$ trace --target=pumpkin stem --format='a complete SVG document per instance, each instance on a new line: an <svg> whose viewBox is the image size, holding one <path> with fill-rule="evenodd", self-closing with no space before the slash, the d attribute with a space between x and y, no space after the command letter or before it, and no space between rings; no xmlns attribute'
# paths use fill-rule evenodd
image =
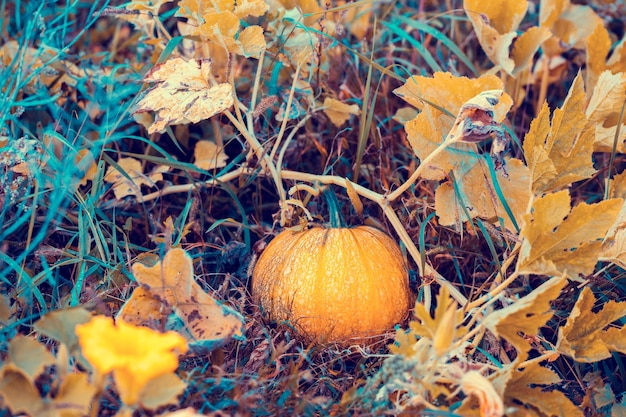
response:
<svg viewBox="0 0 626 417"><path fill-rule="evenodd" d="M326 200L329 212L330 228L341 228L345 227L345 223L340 211L339 203L335 193L331 187L326 187L323 192L323 194Z"/></svg>

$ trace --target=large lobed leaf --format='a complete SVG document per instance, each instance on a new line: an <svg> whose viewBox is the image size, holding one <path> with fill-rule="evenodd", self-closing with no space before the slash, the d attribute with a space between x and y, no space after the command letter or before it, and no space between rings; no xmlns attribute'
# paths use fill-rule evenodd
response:
<svg viewBox="0 0 626 417"><path fill-rule="evenodd" d="M584 111L585 99L582 77L579 73L574 81L562 107L554 111L551 123L549 119L549 109L545 102L525 137L523 146L525 158L532 174L532 188L535 195L556 190L568 186L574 182L591 177L597 171L593 168L592 157L594 138L593 132L589 130L582 132L587 123Z"/></svg>
<svg viewBox="0 0 626 417"><path fill-rule="evenodd" d="M617 352L626 353L626 330L622 327L613 326L606 328L612 323L626 316L626 302L620 302L610 301L605 304L602 309L595 314L592 310L596 304L597 300L590 288L584 287L573 309L569 316L565 326L559 329L558 350L580 362L596 362L611 357L611 352Z"/></svg>
<svg viewBox="0 0 626 417"><path fill-rule="evenodd" d="M576 278L580 274L586 275L592 273L599 256L603 238L618 216L623 203L623 199L611 199L595 204L580 203L571 210L570 195L566 190L536 198L531 209L524 217L524 223L520 235L523 239L518 262L518 272L531 274L554 275L565 273L572 278Z"/></svg>

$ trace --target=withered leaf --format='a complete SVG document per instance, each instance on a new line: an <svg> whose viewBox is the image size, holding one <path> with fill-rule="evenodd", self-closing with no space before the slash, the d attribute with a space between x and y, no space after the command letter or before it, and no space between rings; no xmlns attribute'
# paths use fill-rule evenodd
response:
<svg viewBox="0 0 626 417"><path fill-rule="evenodd" d="M571 357L578 362L596 362L611 357L611 352L617 352L626 353L626 328L614 326L606 328L611 324L626 315L626 302L608 301L597 314L591 310L597 305L597 300L590 288L584 287L565 325L559 329L559 337L557 345L559 351Z"/></svg>
<svg viewBox="0 0 626 417"><path fill-rule="evenodd" d="M589 130L582 132L587 123L584 112L585 98L582 77L579 73L573 83L562 107L554 111L551 124L549 120L549 109L545 102L537 116L532 122L529 130L525 137L523 146L525 158L532 174L532 185L533 191L536 195L568 186L574 182L591 177L597 171L593 168L592 157L594 138L593 132Z"/></svg>
<svg viewBox="0 0 626 417"><path fill-rule="evenodd" d="M505 385L504 394L505 407L509 407L513 410L520 409L519 403L526 404L539 411L539 413L528 413L531 409L527 410L521 408L522 413L513 413L512 416L520 416L533 415L567 417L583 417L584 413L561 392L557 390L546 391L543 387L562 381L555 372L542 366L534 361L524 368L519 368L516 363L506 367L499 381Z"/></svg>
<svg viewBox="0 0 626 417"><path fill-rule="evenodd" d="M132 267L132 271L138 283L142 284L149 291L150 297L145 292L136 290L118 314L124 319L128 311L134 321L141 320L141 313L145 312L144 320L148 323L157 314L154 310L155 299L159 300L164 307L173 309L183 324L189 340L190 346L202 351L211 350L226 342L232 337L238 339L243 338L243 317L236 311L220 303L208 294L195 282L191 257L182 249L175 248L168 251L162 261L151 267L136 262Z"/></svg>
<svg viewBox="0 0 626 417"><path fill-rule="evenodd" d="M508 306L490 314L483 320L483 325L496 335L505 339L518 350L518 360L525 360L531 347L529 342L525 339L523 335L536 335L539 331L553 315L550 304L551 301L557 298L561 290L567 282L564 276L551 278L527 295Z"/></svg>
<svg viewBox="0 0 626 417"><path fill-rule="evenodd" d="M519 272L549 275L559 275L564 272L571 278L577 278L579 274L587 275L592 273L599 256L603 238L617 218L623 203L623 199L612 199L593 204L579 203L572 210L569 192L565 190L536 198L531 209L524 217L524 222L520 235L523 240L517 266Z"/></svg>
<svg viewBox="0 0 626 417"><path fill-rule="evenodd" d="M211 72L211 63L207 60L198 61L194 60L187 61L181 58L174 58L156 66L146 75L145 82L156 83L137 104L136 113L151 111L155 112L155 123L147 130L150 134L164 131L167 125L194 123L207 119L230 108L234 102L232 85L225 83L211 83L209 80Z"/></svg>

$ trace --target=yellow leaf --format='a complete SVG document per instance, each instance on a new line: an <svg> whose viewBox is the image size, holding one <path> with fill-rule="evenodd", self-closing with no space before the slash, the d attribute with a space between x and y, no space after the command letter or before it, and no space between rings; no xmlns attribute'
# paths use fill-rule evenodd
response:
<svg viewBox="0 0 626 417"><path fill-rule="evenodd" d="M598 24L590 34L585 42L586 50L586 61L588 73L587 83L587 88L592 91L598 76L607 68L606 59L611 47L611 40L607 31L602 24Z"/></svg>
<svg viewBox="0 0 626 417"><path fill-rule="evenodd" d="M449 347L456 338L461 337L466 333L466 328L458 325L463 322L463 312L456 302L450 295L446 286L442 286L437 297L437 306L432 317L423 304L416 302L414 311L415 319L409 323L409 332L399 331L396 336L396 343L389 346L391 353L408 356L415 355L417 346L415 344L417 340L428 340L433 342L428 343L428 354L433 358L444 355ZM421 346L426 348L426 344Z"/></svg>
<svg viewBox="0 0 626 417"><path fill-rule="evenodd" d="M472 21L475 19L487 20L492 27L499 33L503 34L509 32L516 31L525 15L528 8L528 1L524 0L495 0L486 2L479 0L464 0L463 6L466 12Z"/></svg>
<svg viewBox="0 0 626 417"><path fill-rule="evenodd" d="M525 360L531 347L528 341L524 337L538 334L540 328L544 326L553 314L550 304L551 301L557 298L561 290L567 282L564 276L549 279L529 294L506 307L489 314L483 321L483 325L496 335L504 338L518 350L518 360Z"/></svg>
<svg viewBox="0 0 626 417"><path fill-rule="evenodd" d="M477 79L471 79L464 77L455 77L448 73L437 73L432 78L413 75L402 87L393 92L422 111L416 118L405 124L408 139L415 153L420 160L424 159L440 146L455 124L455 120L450 114L457 115L465 103L485 91L502 89L502 81L497 77L488 75ZM424 179L440 180L446 178L448 172L456 166L475 164L477 160L476 155L476 145L465 143L456 143L451 145L437 157L433 159L423 174ZM493 110L493 121L498 123L503 120L511 104L511 98L504 94Z"/></svg>
<svg viewBox="0 0 626 417"><path fill-rule="evenodd" d="M167 405L178 405L179 402L178 397L185 389L187 384L180 379L174 372L170 372L150 380L141 392L139 401L145 409L155 410L160 407Z"/></svg>
<svg viewBox="0 0 626 417"><path fill-rule="evenodd" d="M113 184L113 189L115 196L118 200L130 195L135 196L141 196L141 186L146 185L150 187L154 187L156 182L163 180L162 172L166 172L169 168L164 166L157 167L150 175L143 175L143 168L140 161L130 158L121 158L116 162L126 175L122 174L118 169L112 166L108 167L103 181Z"/></svg>
<svg viewBox="0 0 626 417"><path fill-rule="evenodd" d="M64 378L54 399L54 405L58 412L60 417L81 417L87 415L92 405L93 398L97 391L97 388L89 382L89 375L85 373L74 373L68 375Z"/></svg>
<svg viewBox="0 0 626 417"><path fill-rule="evenodd" d="M194 165L205 170L215 170L213 169L224 167L229 157L225 153L223 147L221 150L214 142L208 141L198 141L194 149L194 156L195 160Z"/></svg>
<svg viewBox="0 0 626 417"><path fill-rule="evenodd" d="M607 70L600 74L586 109L586 115L588 122L586 129L590 129L595 132L594 151L612 152L617 128L617 124L622 107L626 102L626 73L621 73L613 74ZM626 151L624 142L626 139L626 119L620 127L620 135L618 138L616 152L622 152Z"/></svg>
<svg viewBox="0 0 626 417"><path fill-rule="evenodd" d="M92 318L91 314L83 308L71 308L69 309L53 311L48 313L36 322L34 327L37 331L46 336L56 340L66 345L70 353L75 354L78 348L78 339L75 333L75 329L76 325L88 322Z"/></svg>
<svg viewBox="0 0 626 417"><path fill-rule="evenodd" d="M511 58L514 62L515 66L512 72L515 75L524 70L530 65L535 54L544 41L550 38L551 34L547 28L541 27L531 27L520 35L515 41L511 53Z"/></svg>
<svg viewBox="0 0 626 417"><path fill-rule="evenodd" d="M167 125L194 123L207 119L226 110L234 104L232 85L226 83L214 84L209 81L211 65L208 60L197 61L193 60L187 61L181 58L174 58L156 66L146 75L145 82L158 84L151 88L139 102L134 113L152 111L156 112L155 122L149 129L150 134L164 131Z"/></svg>
<svg viewBox="0 0 626 417"><path fill-rule="evenodd" d="M551 123L549 121L549 109L545 103L537 116L532 122L530 128L525 137L523 146L525 158L532 174L532 189L536 196L544 192L556 190L569 185L573 182L591 177L597 171L593 168L592 157L594 137L592 132L588 130L581 133L587 122L586 118L583 112L585 100L582 78L580 72L573 83L562 107L554 111Z"/></svg>
<svg viewBox="0 0 626 417"><path fill-rule="evenodd" d="M234 9L234 13L241 19L245 18L249 16L260 17L264 15L269 9L269 4L264 0L237 0Z"/></svg>
<svg viewBox="0 0 626 417"><path fill-rule="evenodd" d="M324 111L331 121L336 127L341 127L345 122L349 120L350 115L355 115L359 114L359 106L356 104L349 105L341 102L341 101L327 97L324 101L323 108Z"/></svg>
<svg viewBox="0 0 626 417"><path fill-rule="evenodd" d="M531 362L524 368L519 368L515 365L507 367L506 371L508 379L505 384L504 397L505 406L514 410L520 410L520 413L512 414L521 416L534 415L568 417L584 417L583 412L577 407L561 392L557 390L547 391L543 389L544 386L557 383L562 381L555 372L540 365L536 362ZM520 403L533 407L529 410L520 407ZM530 413L532 408L538 410L540 414Z"/></svg>
<svg viewBox="0 0 626 417"><path fill-rule="evenodd" d="M543 52L550 57L556 56L570 48L584 49L586 40L598 25L602 25L602 19L588 6L574 5L568 0L541 0L540 7L540 25L550 30L553 36L542 45Z"/></svg>
<svg viewBox="0 0 626 417"><path fill-rule="evenodd" d="M626 302L607 301L601 310L595 313L591 310L597 306L597 300L590 288L584 287L565 325L559 329L559 337L557 345L559 351L571 357L578 362L593 363L611 357L611 351L626 353L626 330L622 327L610 327L605 330L612 323L626 316Z"/></svg>
<svg viewBox="0 0 626 417"><path fill-rule="evenodd" d="M267 46L264 36L262 27L257 25L252 25L247 27L239 33L238 42L241 46L240 54L245 57L249 57L258 59Z"/></svg>
<svg viewBox="0 0 626 417"><path fill-rule="evenodd" d="M482 48L493 63L502 67L507 73L512 74L515 68L515 63L509 56L510 46L517 35L516 31L528 8L528 2L524 0L496 0L492 1L470 0L464 0L463 7L473 26Z"/></svg>
<svg viewBox="0 0 626 417"><path fill-rule="evenodd" d="M56 362L54 356L40 343L32 338L21 335L18 335L10 341L8 349L8 354L10 361L23 371L25 376L33 383L38 376L42 373L47 366L53 366Z"/></svg>
<svg viewBox="0 0 626 417"><path fill-rule="evenodd" d="M592 273L599 257L602 244L601 240L615 221L623 203L623 199L612 199L593 204L580 203L571 210L569 192L564 190L537 198L533 203L531 210L524 216L524 222L520 235L523 240L517 265L519 273L531 273L547 275L558 275L565 272L570 278L578 278L579 274L587 275Z"/></svg>
<svg viewBox="0 0 626 417"><path fill-rule="evenodd" d="M204 21L201 25L196 28L193 34L222 46L225 50L232 51L237 43L235 37L240 27L240 20L232 11L222 11L218 12L213 12L205 14L201 17Z"/></svg>
<svg viewBox="0 0 626 417"><path fill-rule="evenodd" d="M435 194L435 209L441 225L449 226L468 221L466 213L472 218L478 217L496 224L502 219L506 228L512 232L517 230L513 222L519 225L529 203L531 197L529 169L519 160L510 158L507 163L509 178L504 177L503 171L496 171L496 178L505 200L513 215L514 219L510 218L495 190L488 167L484 163L473 165L469 171L465 173L455 172L456 185L450 182L445 182L438 187Z"/></svg>
<svg viewBox="0 0 626 417"><path fill-rule="evenodd" d="M56 417L47 410L47 405L40 396L38 391L24 371L14 365L9 363L0 368L0 394L5 405L12 411L13 415L17 415L22 413L26 413L31 416Z"/></svg>
<svg viewBox="0 0 626 417"><path fill-rule="evenodd" d="M121 398L125 405L134 406L139 400L141 391L149 381L160 376L174 371L178 365L178 354L187 352L187 345L183 337L174 332L160 333L146 327L137 326L127 323L120 319L115 324L111 318L102 316L94 316L90 322L76 326L76 332L84 356L94 368L104 375L112 372Z"/></svg>
<svg viewBox="0 0 626 417"><path fill-rule="evenodd" d="M151 267L147 267L140 263L135 263L132 267L132 271L138 283L148 288L151 295L160 300L164 306L173 308L182 321L191 343L198 349L205 350L211 350L226 342L231 337L243 339L243 319L240 314L230 308L219 303L203 290L194 280L192 260L184 250L175 248L167 252L162 261ZM153 306L152 298L144 295L142 299L135 299L134 294L126 304L132 306L131 311L136 314L143 309L133 304L148 301ZM124 317L126 309L126 305L119 313Z"/></svg>
<svg viewBox="0 0 626 417"><path fill-rule="evenodd" d="M96 162L90 150L86 149L82 149L77 154L74 161L76 166L82 169L84 173L83 177L79 180L79 185L86 185L87 181L92 181L95 177L98 171Z"/></svg>

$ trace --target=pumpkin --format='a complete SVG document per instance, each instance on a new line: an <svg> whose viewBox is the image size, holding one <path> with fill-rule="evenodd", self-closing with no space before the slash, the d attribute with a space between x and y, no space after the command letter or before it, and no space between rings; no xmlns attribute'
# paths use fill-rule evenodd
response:
<svg viewBox="0 0 626 417"><path fill-rule="evenodd" d="M252 297L270 320L280 322L287 321L308 340L317 342L364 343L372 336L380 335L407 316L411 300L407 269L398 245L384 232L369 226L329 228L315 227L302 231L285 230L276 236L268 245L257 261L252 276Z"/></svg>

